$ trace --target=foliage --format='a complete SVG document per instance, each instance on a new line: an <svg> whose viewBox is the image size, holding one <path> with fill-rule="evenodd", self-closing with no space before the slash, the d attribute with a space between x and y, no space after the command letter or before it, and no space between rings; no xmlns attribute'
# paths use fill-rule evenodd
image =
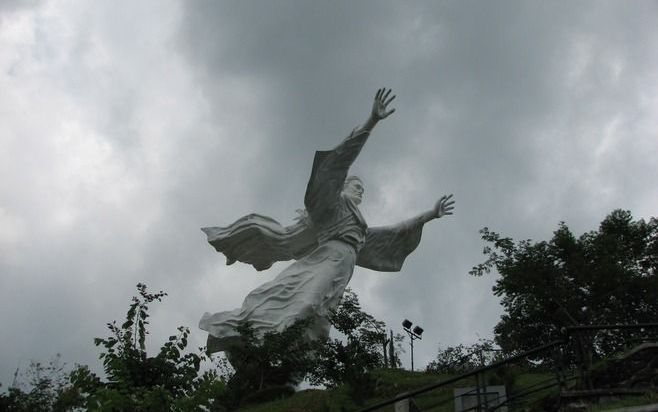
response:
<svg viewBox="0 0 658 412"><path fill-rule="evenodd" d="M501 275L493 288L495 296L502 296L502 304L506 312L494 329L496 342L505 350L526 350L546 343L560 337L560 327L573 324L631 324L655 321L658 316L658 257L658 221L653 217L648 223L643 220L634 221L629 211L615 210L602 221L598 230L586 233L576 238L565 224L561 222L550 241L533 242L529 240L515 242L485 228L481 230L482 238L490 244L484 250L486 261L474 267L470 274L480 276L494 269ZM596 357L607 356L620 350L629 337L626 331L610 331L591 336L580 336L579 343L582 351L585 346Z"/></svg>
<svg viewBox="0 0 658 412"><path fill-rule="evenodd" d="M648 392L643 395L630 396L619 399L615 399L607 403L600 405L595 404L590 406L589 412L596 412L620 410L625 410L630 411L635 410L639 411L646 410L651 410L651 406L643 408L630 408L645 405L654 405L658 400L658 394L655 392Z"/></svg>
<svg viewBox="0 0 658 412"><path fill-rule="evenodd" d="M288 394L290 385L297 385L313 367L313 354L320 346L322 342L315 342L305 338L305 332L311 321L302 319L280 333L268 333L259 339L249 323L238 325L237 330L240 334L239 342L232 346L228 352L229 360L235 369L235 373L228 382L229 391L232 397L230 404L235 407L250 394L253 401L259 396L270 397Z"/></svg>
<svg viewBox="0 0 658 412"><path fill-rule="evenodd" d="M145 349L150 305L166 296L165 292L150 293L144 284L137 284L138 296L133 297L123 323L112 322L107 324L110 333L108 337L95 339L93 343L101 349L100 358L103 363L104 377L99 377L86 366L77 366L68 374L59 363L59 358L47 365L33 362L27 372L28 384L9 388L7 394L0 394L0 410L27 411L37 410L50 411L80 410L101 411L186 411L191 410L230 411L249 403L265 401L291 395L295 391L292 387L310 373L312 382L338 388L358 403L374 392L376 380L373 371L382 364L382 346L386 341L385 324L362 311L356 295L348 289L340 305L331 313L330 323L346 337L344 341L338 339L315 341L307 338L306 333L310 320L302 320L280 333L269 333L259 338L248 323L239 326L240 340L227 353L236 369L231 371L226 358L215 357L213 367L201 374L201 363L214 360L201 351L194 353L187 350L189 330L183 326L164 343L155 356L149 356ZM400 335L393 338L399 345Z"/></svg>
<svg viewBox="0 0 658 412"><path fill-rule="evenodd" d="M361 310L357 295L348 288L344 294L340 304L336 309L331 311L329 321L337 330L345 336L345 341L338 339L327 340L322 350L317 353L315 369L310 376L310 381L317 385L322 384L330 388L335 388L342 384L348 385L350 395L355 401L360 402L375 391L376 380L372 374L373 370L382 364L383 356L380 350L382 342L386 340L385 324Z"/></svg>
<svg viewBox="0 0 658 412"><path fill-rule="evenodd" d="M84 401L86 410L109 411L122 410L145 411L170 410L188 410L202 405L208 407L213 406L214 400L223 394L225 382L214 370L208 371L199 376L200 365L204 358L204 354L182 353L186 349L189 328L179 327L177 335L170 336L157 355L149 358L145 348L148 320L149 305L165 296L165 292L148 293L144 284L137 284L139 297L134 297L127 313L125 322L119 326L114 322L107 324L112 335L107 338L96 338L94 344L105 349L100 355L108 381L103 381L86 367L79 367L71 373L71 381Z"/></svg>
<svg viewBox="0 0 658 412"><path fill-rule="evenodd" d="M490 364L495 361L500 359L500 352L495 347L493 340L489 339L479 339L476 343L469 345L460 344L455 346L449 346L443 349L439 346L437 357L427 365L426 372L445 374L464 373L481 366Z"/></svg>
<svg viewBox="0 0 658 412"><path fill-rule="evenodd" d="M385 340L380 342L383 346L383 368L401 368L402 366L400 354L406 353L403 343L405 339L405 336L399 333L395 333L392 337L392 343L391 341L391 337L385 337Z"/></svg>
<svg viewBox="0 0 658 412"><path fill-rule="evenodd" d="M0 394L0 410L23 412L36 411L64 411L81 405L81 402L75 390L69 383L65 367L59 354L46 365L32 360L27 370L23 372L16 371L13 387L8 388L7 394Z"/></svg>
<svg viewBox="0 0 658 412"><path fill-rule="evenodd" d="M236 373L228 383L229 392L236 395L233 406L258 398L286 396L285 385L298 384L306 375L314 385L322 385L334 389L345 385L350 396L359 402L374 391L376 381L371 372L383 363L382 349L387 339L385 324L362 310L355 293L347 288L338 307L330 312L329 322L345 339L330 339L315 341L308 338L305 332L310 325L311 319L302 320L280 333L269 333L258 339L248 322L237 327L241 337L239 343L228 350L229 359L236 369ZM400 342L400 335L394 337L394 344Z"/></svg>

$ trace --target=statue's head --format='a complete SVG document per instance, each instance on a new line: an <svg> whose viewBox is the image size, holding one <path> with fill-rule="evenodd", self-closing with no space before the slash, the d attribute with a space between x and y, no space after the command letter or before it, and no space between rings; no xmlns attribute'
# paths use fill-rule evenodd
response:
<svg viewBox="0 0 658 412"><path fill-rule="evenodd" d="M359 177L355 176L348 176L345 180L342 193L346 196L350 198L355 204L360 204L362 200L364 191L364 186L362 181Z"/></svg>

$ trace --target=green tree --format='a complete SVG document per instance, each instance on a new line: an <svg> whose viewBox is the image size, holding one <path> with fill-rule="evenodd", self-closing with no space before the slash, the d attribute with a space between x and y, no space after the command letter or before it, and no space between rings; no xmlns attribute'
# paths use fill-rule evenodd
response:
<svg viewBox="0 0 658 412"><path fill-rule="evenodd" d="M86 409L92 411L190 411L194 410L231 411L244 403L264 401L293 393L292 387L310 373L313 382L334 388L346 383L350 395L358 402L374 391L375 380L370 372L382 363L381 347L386 338L384 324L362 311L356 295L348 289L338 308L331 313L330 320L333 326L345 336L345 340L310 341L305 334L311 320L301 320L282 332L258 337L248 323L239 326L240 340L228 351L236 371L230 371L225 358L215 358L216 366L200 374L201 363L210 360L200 347L198 354L187 351L189 329L182 327L164 343L155 356L149 356L145 348L150 305L166 296L165 292L150 293L144 284L137 284L138 296L133 297L123 323L112 322L107 324L111 336L94 339L95 345L101 348L100 358L103 362L105 378L99 377L86 366L77 366L68 375L56 359L48 365L33 362L27 372L28 385L9 388L8 394L0 394L0 410L21 411L62 411Z"/></svg>
<svg viewBox="0 0 658 412"><path fill-rule="evenodd" d="M335 388L343 384L347 385L350 396L358 403L362 401L373 393L377 382L371 372L383 364L383 355L381 351L382 344L386 339L385 324L362 310L356 294L348 288L342 298L340 305L331 312L329 319L333 327L345 336L345 340L337 339L330 339L326 341L321 351L317 352L315 368L310 377L311 382L315 384L322 384L330 388Z"/></svg>
<svg viewBox="0 0 658 412"><path fill-rule="evenodd" d="M299 384L312 369L314 364L314 353L322 347L323 343L310 340L305 337L305 332L311 321L307 319L298 321L280 333L267 333L260 339L247 321L237 327L240 337L238 342L230 347L227 354L231 363L235 369L235 373L228 382L228 388L231 396L230 403L231 407L238 407L242 401L256 402L289 395L295 392L293 385Z"/></svg>
<svg viewBox="0 0 658 412"><path fill-rule="evenodd" d="M459 344L455 346L449 346L444 349L439 347L436 359L430 362L426 368L427 372L444 374L451 373L464 373L481 366L489 364L501 358L500 352L495 347L493 340L489 339L479 339L476 343L469 345Z"/></svg>
<svg viewBox="0 0 658 412"><path fill-rule="evenodd" d="M505 312L494 329L496 342L506 351L519 351L542 345L560 337L560 327L572 324L606 324L655 322L658 316L658 222L654 217L648 222L633 219L629 211L615 210L602 221L598 230L588 232L578 237L574 236L565 223L561 223L549 241L533 242L529 240L515 242L485 228L481 230L482 237L488 244L484 250L486 261L474 267L470 273L478 277L494 269L501 275L493 288L494 294L500 297ZM621 349L629 336L624 332L610 331L586 337L588 349L596 357L609 355Z"/></svg>
<svg viewBox="0 0 658 412"><path fill-rule="evenodd" d="M212 370L199 375L200 365L204 358L203 354L185 353L189 332L188 328L178 327L178 334L171 336L155 357L148 356L145 347L150 304L160 300L167 294L161 291L155 294L147 292L145 284L137 284L139 295L134 297L126 315L126 320L120 326L115 322L107 324L111 334L108 338L98 338L94 340L95 345L104 348L100 355L102 360L107 380L103 381L85 366L80 366L71 373L71 380L87 410L102 411L124 411L194 410L202 405L210 408L216 406L215 400L223 395L225 380L220 377L216 371Z"/></svg>
<svg viewBox="0 0 658 412"><path fill-rule="evenodd" d="M73 387L70 383L68 378L65 364L61 362L59 354L46 364L31 360L29 367L23 371L17 370L15 374L14 383L8 390L6 394L0 394L0 410L5 411L27 412L36 411L67 411L82 405L81 400Z"/></svg>

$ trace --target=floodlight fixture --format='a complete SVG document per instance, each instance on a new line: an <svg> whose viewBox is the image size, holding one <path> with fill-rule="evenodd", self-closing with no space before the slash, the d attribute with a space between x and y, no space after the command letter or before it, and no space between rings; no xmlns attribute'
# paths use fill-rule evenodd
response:
<svg viewBox="0 0 658 412"><path fill-rule="evenodd" d="M422 334L425 330L419 326L415 326L412 331L411 327L412 327L413 323L409 320L405 318L402 324L405 331L409 335L410 339L411 353L411 370L414 371L414 343L413 343L415 339L422 339Z"/></svg>

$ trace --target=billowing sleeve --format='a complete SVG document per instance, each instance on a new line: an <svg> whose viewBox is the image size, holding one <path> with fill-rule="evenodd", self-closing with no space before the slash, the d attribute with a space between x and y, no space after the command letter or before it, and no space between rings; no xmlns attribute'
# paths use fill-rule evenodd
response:
<svg viewBox="0 0 658 412"><path fill-rule="evenodd" d="M378 271L387 272L395 272L400 271L407 256L413 252L420 242L424 223L419 218L414 218L395 225L383 227L376 227L368 228L365 243L363 247L359 252L356 264L359 266Z"/></svg>
<svg viewBox="0 0 658 412"><path fill-rule="evenodd" d="M252 265L256 270L260 271L270 268L274 262L288 260L304 256L317 246L317 241L313 230L303 223L299 223L285 227L272 218L256 214L250 214L239 219L228 227L205 227L200 230L207 234L209 243L219 252L226 256L228 266L238 261Z"/></svg>
<svg viewBox="0 0 658 412"><path fill-rule="evenodd" d="M308 183L304 201L306 208L313 222L320 222L327 217L327 212L333 209L337 203L350 167L359 154L369 135L369 131L358 127L347 138L331 151L320 151L316 152L310 179Z"/></svg>

